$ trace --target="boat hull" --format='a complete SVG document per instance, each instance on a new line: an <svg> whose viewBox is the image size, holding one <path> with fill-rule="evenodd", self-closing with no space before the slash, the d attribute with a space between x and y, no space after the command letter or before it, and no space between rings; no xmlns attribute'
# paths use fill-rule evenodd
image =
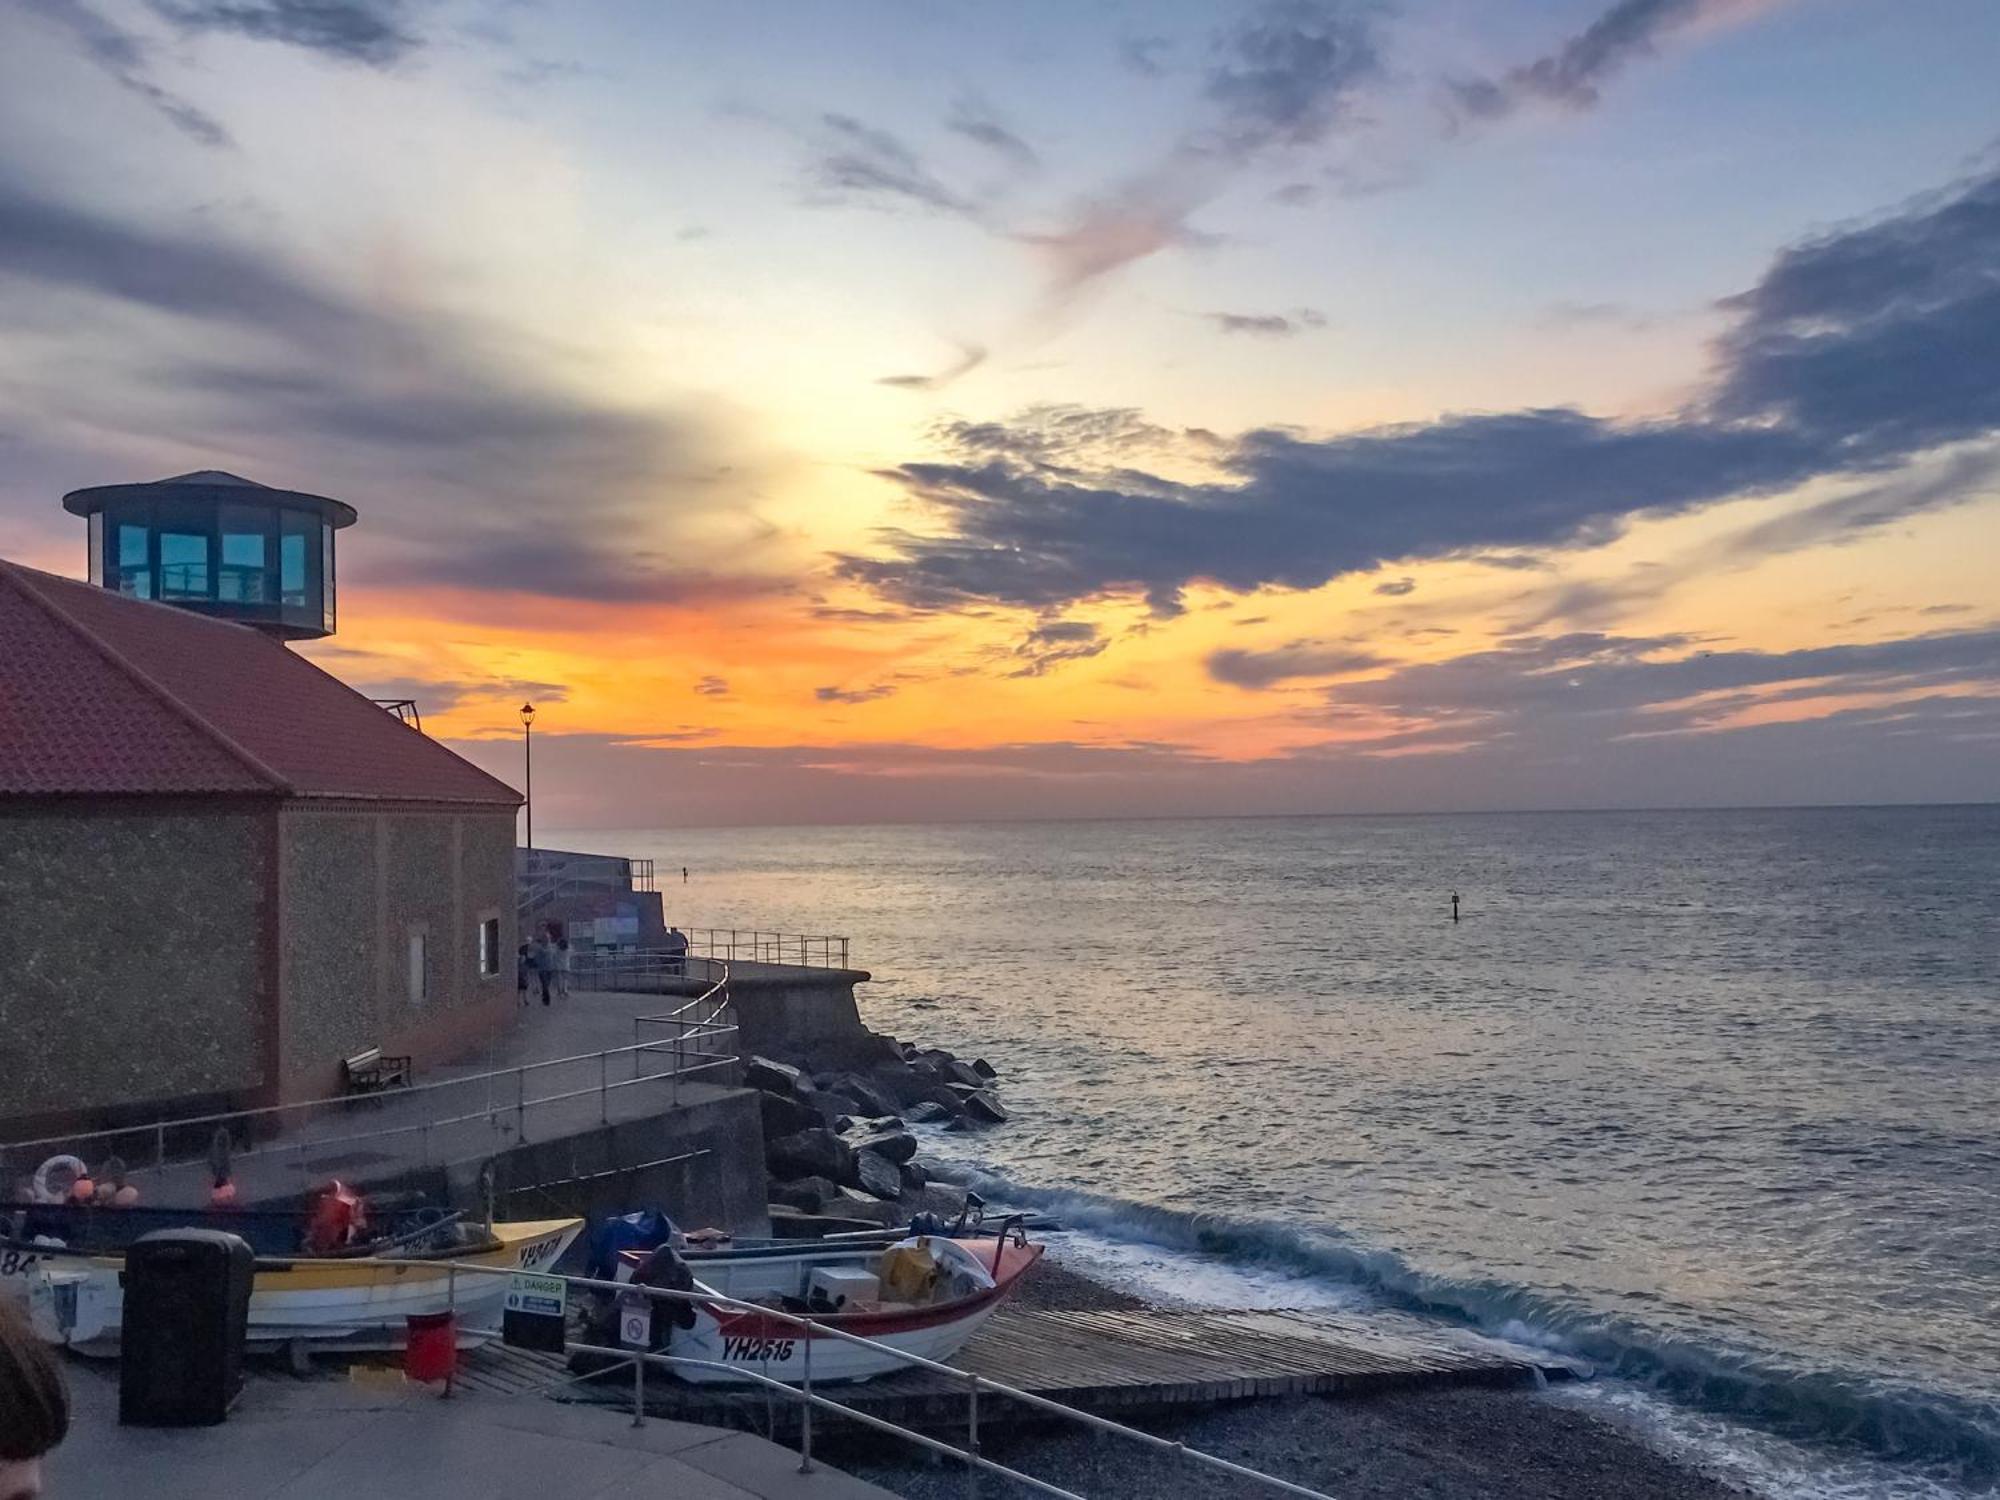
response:
<svg viewBox="0 0 2000 1500"><path fill-rule="evenodd" d="M910 1367L896 1353L947 1363L984 1324L1043 1253L1041 1245L1004 1245L993 1286L967 1298L927 1307L815 1316L815 1321L867 1339L897 1353L849 1342L817 1329L809 1331L780 1319L719 1304L697 1304L694 1328L675 1330L666 1352L681 1362L673 1366L678 1377L697 1384L745 1384L761 1376L791 1385L803 1384L809 1371L813 1385L863 1381ZM990 1264L996 1246L964 1242Z"/></svg>
<svg viewBox="0 0 2000 1500"><path fill-rule="evenodd" d="M252 1348L269 1347L296 1340L355 1349L401 1348L408 1316L453 1311L458 1314L461 1346L473 1346L495 1337L508 1282L503 1275L454 1274L449 1268L419 1259L362 1257L343 1259L299 1259L258 1269L253 1282L246 1338ZM86 1355L107 1356L117 1353L122 1325L121 1259L57 1255L46 1257L28 1276L30 1319L40 1337ZM509 1271L547 1270L582 1230L581 1219L495 1223L496 1247L460 1253L462 1262Z"/></svg>

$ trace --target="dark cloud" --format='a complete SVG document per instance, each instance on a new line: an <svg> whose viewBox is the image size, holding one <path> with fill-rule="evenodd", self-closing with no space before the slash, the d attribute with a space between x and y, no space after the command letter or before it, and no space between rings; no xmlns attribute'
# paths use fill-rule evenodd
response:
<svg viewBox="0 0 2000 1500"><path fill-rule="evenodd" d="M1016 647L1014 655L1024 663L1006 675L1015 678L1041 677L1065 662L1091 658L1102 654L1112 644L1097 625L1090 622L1071 620L1049 620L1041 623Z"/></svg>
<svg viewBox="0 0 2000 1500"><path fill-rule="evenodd" d="M1040 166L1040 156L1023 138L1002 123L989 104L975 98L964 98L956 104L946 123L946 129L986 148L1018 170L1031 172Z"/></svg>
<svg viewBox="0 0 2000 1500"><path fill-rule="evenodd" d="M1249 431L1205 455L1224 478L1194 483L1052 445L1047 417L959 430L951 458L903 464L892 473L943 525L937 534L887 534L888 557L844 557L844 574L904 603L939 609L981 600L1052 611L1105 593L1141 593L1158 613L1174 613L1188 584L1204 580L1238 592L1265 586L1313 588L1340 574L1413 558L1464 553L1495 561L1508 552L1603 541L1636 514L1677 512L1736 497L1782 491L1809 479L1888 468L1944 443L1976 439L2000 429L2000 391L1993 355L2000 342L2000 172L1894 215L1784 252L1758 286L1727 304L1738 320L1717 346L1718 370L1707 394L1678 415L1652 421L1614 420L1563 408L1461 416L1317 440L1286 430ZM1951 503L1950 493L1903 486L1867 522ZM1089 419L1067 412L1056 430L1090 429ZM1120 412L1111 429L1144 428L1142 419Z"/></svg>
<svg viewBox="0 0 2000 1500"><path fill-rule="evenodd" d="M1405 577L1399 579L1382 583L1375 586L1373 592L1378 595L1394 597L1405 596L1415 591L1417 585L1413 578Z"/></svg>
<svg viewBox="0 0 2000 1500"><path fill-rule="evenodd" d="M514 705L526 699L540 705L563 703L569 698L568 685L501 677L424 678L406 675L380 675L379 658L375 653L313 648L310 653L318 664L334 672L361 694L380 701L414 701L420 713L442 713L469 706L501 704Z"/></svg>
<svg viewBox="0 0 2000 1500"><path fill-rule="evenodd" d="M1315 309L1299 308L1289 315L1277 314L1245 314L1225 312L1214 312L1203 315L1223 332L1229 334L1243 334L1264 337L1289 337L1308 330L1326 327L1326 317Z"/></svg>
<svg viewBox="0 0 2000 1500"><path fill-rule="evenodd" d="M827 113L820 119L827 138L810 167L811 180L818 192L830 201L877 207L916 207L944 214L977 219L982 213L976 202L950 188L926 167L914 150L890 132L845 114Z"/></svg>
<svg viewBox="0 0 2000 1500"><path fill-rule="evenodd" d="M225 127L212 116L157 82L151 73L153 49L149 43L117 25L80 0L22 0L27 11L67 30L86 57L127 91L146 101L182 134L205 147L226 147L235 144Z"/></svg>
<svg viewBox="0 0 2000 1500"><path fill-rule="evenodd" d="M1118 55L1123 65L1144 77L1157 78L1167 73L1167 61L1173 50L1173 42L1168 38L1156 35L1127 37L1119 44Z"/></svg>
<svg viewBox="0 0 2000 1500"><path fill-rule="evenodd" d="M300 474L361 504L370 524L349 555L353 582L427 583L578 599L697 601L782 588L772 579L712 574L652 549L669 495L700 506L720 482L712 432L682 414L598 405L533 381L545 351L523 351L483 326L375 307L289 268L282 255L243 246L208 231L112 220L24 189L0 171L0 330L29 329L54 298L72 322L65 350L84 348L76 328L118 344L118 364L87 392L88 428L181 454L189 433L278 482ZM26 354L14 377L56 411L86 398ZM136 476L90 471L80 453L69 470L77 483ZM171 404L170 437L161 433L163 396Z"/></svg>
<svg viewBox="0 0 2000 1500"><path fill-rule="evenodd" d="M1203 91L1221 114L1220 132L1228 150L1242 157L1276 145L1310 145L1322 140L1343 116L1353 87L1380 71L1369 11L1359 5L1323 3L1318 0L1280 0L1260 7L1217 37Z"/></svg>
<svg viewBox="0 0 2000 1500"><path fill-rule="evenodd" d="M943 369L932 374L908 374L880 377L876 383L894 388L929 392L945 388L984 363L987 357L987 349L976 345L962 345L959 358Z"/></svg>
<svg viewBox="0 0 2000 1500"><path fill-rule="evenodd" d="M222 32L301 48L341 61L375 67L390 67L418 49L423 41L407 24L408 7L399 0L147 0L153 10L186 33Z"/></svg>
<svg viewBox="0 0 2000 1500"><path fill-rule="evenodd" d="M1509 113L1525 101L1536 100L1575 110L1589 109L1600 102L1602 86L1631 60L1652 53L1661 39L1705 17L1747 9L1746 0L1621 0L1552 52L1499 78L1462 81L1450 85L1457 104L1469 116L1489 119Z"/></svg>
<svg viewBox="0 0 2000 1500"><path fill-rule="evenodd" d="M894 695L898 690L894 685L879 684L874 686L857 689L846 689L836 686L820 686L815 689L815 697L818 701L846 704L862 704Z"/></svg>
<svg viewBox="0 0 2000 1500"><path fill-rule="evenodd" d="M699 695L713 697L729 696L730 686L726 679L712 674L699 679L692 690Z"/></svg>
<svg viewBox="0 0 2000 1500"><path fill-rule="evenodd" d="M1204 663L1209 674L1214 680L1245 688L1260 689L1296 679L1336 677L1373 670L1389 664L1386 659L1368 651L1313 642L1297 642L1268 651L1225 649L1213 652Z"/></svg>

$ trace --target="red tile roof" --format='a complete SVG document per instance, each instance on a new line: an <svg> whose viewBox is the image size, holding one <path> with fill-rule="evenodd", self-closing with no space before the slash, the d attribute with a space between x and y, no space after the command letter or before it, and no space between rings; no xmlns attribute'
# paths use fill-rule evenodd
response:
<svg viewBox="0 0 2000 1500"><path fill-rule="evenodd" d="M284 796L518 806L520 795L270 638L248 628L0 561L0 795L264 793Z"/></svg>

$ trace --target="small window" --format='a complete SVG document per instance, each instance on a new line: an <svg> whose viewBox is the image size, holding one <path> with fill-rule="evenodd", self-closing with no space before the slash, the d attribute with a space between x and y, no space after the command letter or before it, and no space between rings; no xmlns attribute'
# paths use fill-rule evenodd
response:
<svg viewBox="0 0 2000 1500"><path fill-rule="evenodd" d="M118 528L118 588L121 593L141 598L152 598L152 573L149 554L150 544L149 528L141 524L123 523Z"/></svg>
<svg viewBox="0 0 2000 1500"><path fill-rule="evenodd" d="M429 997L428 950L427 930L417 929L410 932L408 942L408 998L412 1004L423 1004Z"/></svg>
<svg viewBox="0 0 2000 1500"><path fill-rule="evenodd" d="M500 972L500 925L497 917L482 920L478 929L478 972L483 977L497 976Z"/></svg>
<svg viewBox="0 0 2000 1500"><path fill-rule="evenodd" d="M201 533L162 530L159 536L160 573L160 594L162 598L212 598L209 574L209 536Z"/></svg>

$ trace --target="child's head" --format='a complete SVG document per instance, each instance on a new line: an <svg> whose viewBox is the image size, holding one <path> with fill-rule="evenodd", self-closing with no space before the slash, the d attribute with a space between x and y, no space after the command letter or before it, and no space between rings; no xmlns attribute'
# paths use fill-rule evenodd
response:
<svg viewBox="0 0 2000 1500"><path fill-rule="evenodd" d="M41 1494L41 1459L65 1438L70 1418L68 1398L59 1367L50 1349L36 1338L10 1302L0 1300L0 1500L32 1500Z"/></svg>

